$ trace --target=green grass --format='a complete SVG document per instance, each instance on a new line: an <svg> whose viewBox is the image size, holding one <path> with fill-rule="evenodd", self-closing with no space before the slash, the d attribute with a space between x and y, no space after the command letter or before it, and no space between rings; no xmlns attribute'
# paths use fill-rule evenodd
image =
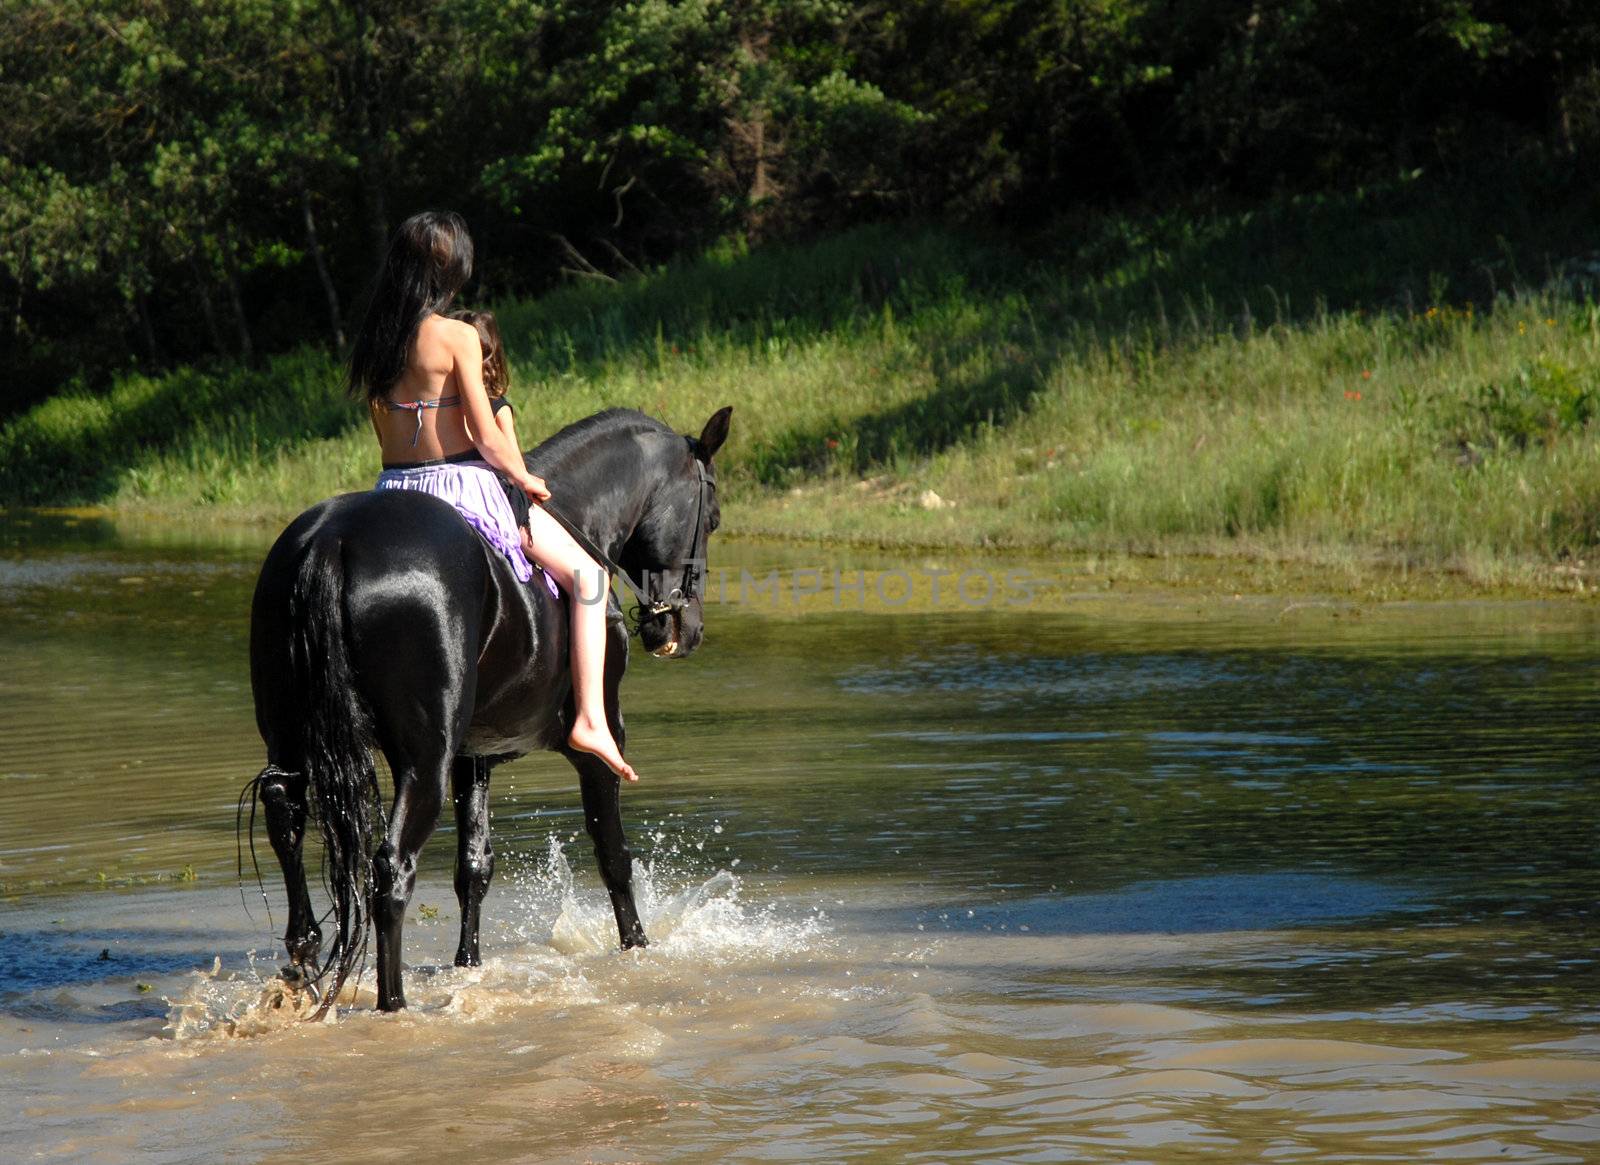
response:
<svg viewBox="0 0 1600 1165"><path fill-rule="evenodd" d="M1564 262L1585 252L1594 199L1580 191L1542 199L1503 186L1445 191L1416 183L1235 213L1066 220L1022 244L932 230L863 229L802 247L722 251L618 285L585 283L534 301L497 305L508 341L524 442L609 404L639 407L692 432L720 405L735 405L733 439L719 460L726 529L735 533L884 544L1216 555L1457 572L1482 584L1574 585L1600 556L1600 308ZM378 461L363 410L340 399L334 360L308 349L251 369L185 370L158 377L124 376L105 396L63 393L0 429L0 497L15 503L82 503L282 518L322 496L369 485Z"/></svg>

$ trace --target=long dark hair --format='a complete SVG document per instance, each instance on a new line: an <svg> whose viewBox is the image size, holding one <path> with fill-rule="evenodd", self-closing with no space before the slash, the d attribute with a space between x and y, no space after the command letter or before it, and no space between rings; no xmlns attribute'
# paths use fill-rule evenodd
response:
<svg viewBox="0 0 1600 1165"><path fill-rule="evenodd" d="M509 369L495 314L488 310L459 310L450 314L450 318L471 324L478 334L483 360L483 382L486 395L491 398L503 397L510 386Z"/></svg>
<svg viewBox="0 0 1600 1165"><path fill-rule="evenodd" d="M433 313L443 313L472 274L473 244L462 217L452 212L425 211L409 218L395 231L375 283L351 356L347 386L352 396L381 397L404 373L409 348L422 321Z"/></svg>

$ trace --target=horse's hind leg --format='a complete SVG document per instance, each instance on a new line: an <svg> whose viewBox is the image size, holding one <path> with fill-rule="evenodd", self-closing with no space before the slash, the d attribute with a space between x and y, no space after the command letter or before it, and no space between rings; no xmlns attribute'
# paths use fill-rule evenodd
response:
<svg viewBox="0 0 1600 1165"><path fill-rule="evenodd" d="M494 857L489 827L489 791L491 766L485 758L461 756L455 759L452 771L452 785L458 840L454 884L461 912L461 935L454 961L456 966L477 966L481 962L479 945L480 909L494 872Z"/></svg>
<svg viewBox="0 0 1600 1165"><path fill-rule="evenodd" d="M264 808L269 839L282 869L287 893L288 918L284 939L290 968L303 974L314 974L322 938L310 901L302 856L302 847L307 819L307 777L301 773L291 773L270 764L259 778L257 794Z"/></svg>
<svg viewBox="0 0 1600 1165"><path fill-rule="evenodd" d="M377 943L376 967L379 1009L388 1012L406 1007L402 984L401 955L404 916L414 889L419 852L436 826L443 800L447 762L443 760L406 769L394 765L395 796L386 837L373 859L372 911Z"/></svg>

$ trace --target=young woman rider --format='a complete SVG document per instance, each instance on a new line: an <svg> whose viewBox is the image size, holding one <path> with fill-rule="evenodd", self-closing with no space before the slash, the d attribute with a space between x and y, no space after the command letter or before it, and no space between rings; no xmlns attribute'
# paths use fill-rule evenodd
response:
<svg viewBox="0 0 1600 1165"><path fill-rule="evenodd" d="M473 246L463 220L454 213L424 212L405 221L392 238L353 350L349 372L349 391L367 399L384 466L376 488L421 490L447 500L507 560L523 583L533 576L511 508L494 472L500 470L535 503L550 497L544 481L532 474L497 426L484 387L481 342L473 325L443 315L472 272ZM603 699L607 604L598 600L610 583L602 570L539 505L531 505L528 530L534 558L569 596L571 659L577 714L568 739L572 748L599 756L611 769L630 781L638 777L621 755L605 717Z"/></svg>

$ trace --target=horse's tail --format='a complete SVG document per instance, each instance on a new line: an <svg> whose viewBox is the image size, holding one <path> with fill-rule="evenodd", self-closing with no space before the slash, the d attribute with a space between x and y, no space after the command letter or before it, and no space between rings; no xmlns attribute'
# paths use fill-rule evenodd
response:
<svg viewBox="0 0 1600 1165"><path fill-rule="evenodd" d="M338 546L313 539L299 565L288 603L289 671L299 748L309 780L311 811L318 821L324 844L324 877L333 905L338 937L318 978L335 971L318 1016L332 1004L366 948L374 827L381 818L381 801L371 749L371 716L359 695L349 657L344 601L344 570Z"/></svg>

